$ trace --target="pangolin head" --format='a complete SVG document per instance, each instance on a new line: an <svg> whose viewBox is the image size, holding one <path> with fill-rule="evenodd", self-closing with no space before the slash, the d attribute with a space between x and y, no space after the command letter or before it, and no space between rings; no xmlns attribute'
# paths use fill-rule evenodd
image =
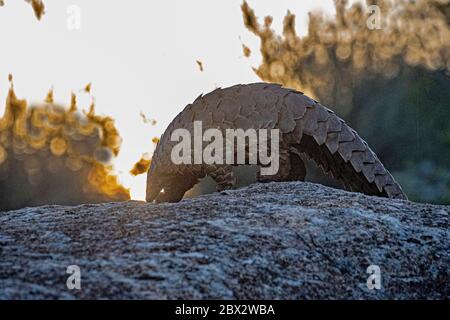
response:
<svg viewBox="0 0 450 320"><path fill-rule="evenodd" d="M153 202L164 189L173 184L176 179L175 171L173 166L170 162L168 163L159 159L158 154L158 145L155 151L155 155L152 159L149 170L147 175L147 179L146 202Z"/></svg>
<svg viewBox="0 0 450 320"><path fill-rule="evenodd" d="M153 169L153 162L147 176L147 180L146 201L149 202L153 202L160 193L163 188L163 180L161 176L157 172L157 170Z"/></svg>

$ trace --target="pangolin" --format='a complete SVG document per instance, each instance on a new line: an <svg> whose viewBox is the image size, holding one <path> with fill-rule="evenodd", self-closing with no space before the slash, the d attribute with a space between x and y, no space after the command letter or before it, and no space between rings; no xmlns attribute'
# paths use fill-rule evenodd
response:
<svg viewBox="0 0 450 320"><path fill-rule="evenodd" d="M202 121L203 129L216 128L223 132L227 129L279 129L279 169L276 174L269 176L258 175L258 182L304 180L306 173L305 165L299 155L304 154L322 168L325 173L340 181L347 190L373 195L392 198L408 199L400 186L363 139L331 110L296 90L285 88L280 85L264 83L242 84L223 89L219 88L205 95L200 95L193 103L186 106L168 126L156 147L148 173L146 200L150 202L176 202L181 200L185 193L206 176L210 176L217 184L218 191L233 188L236 182L231 164L174 164L171 160L172 149L179 141L172 141L172 132L178 128L186 128L192 135L194 121Z"/></svg>

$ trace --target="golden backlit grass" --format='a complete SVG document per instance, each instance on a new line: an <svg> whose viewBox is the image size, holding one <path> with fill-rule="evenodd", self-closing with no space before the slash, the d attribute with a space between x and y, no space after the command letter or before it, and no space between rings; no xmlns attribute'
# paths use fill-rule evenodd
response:
<svg viewBox="0 0 450 320"><path fill-rule="evenodd" d="M44 203L61 203L65 204L110 201L121 201L130 199L129 190L123 187L112 172L112 167L109 163L110 158L117 156L120 150L121 139L113 119L107 116L96 115L93 103L88 112L79 113L76 103L76 96L72 94L71 105L67 109L54 103L52 90L48 93L44 103L29 106L25 100L17 98L11 82L4 114L0 119L0 187L1 191L0 208L6 208ZM15 193L16 188L23 190L20 194Z"/></svg>
<svg viewBox="0 0 450 320"><path fill-rule="evenodd" d="M255 13L246 2L241 5L245 26L261 39L262 64L255 70L260 78L266 81L278 83L300 90L320 98L322 103L332 105L339 104L343 115L349 112L345 107L350 108L354 88L366 79L375 77L394 78L399 72L402 65L425 68L432 71L441 70L450 71L450 0L389 0L367 1L367 5L376 4L380 7L381 29L371 29L366 25L371 13L360 2L349 6L347 0L335 0L336 16L327 17L320 12L309 13L308 33L304 36L297 35L295 28L295 15L289 11L285 16L283 32L280 36L271 27L272 17L266 16L263 23L259 22Z"/></svg>

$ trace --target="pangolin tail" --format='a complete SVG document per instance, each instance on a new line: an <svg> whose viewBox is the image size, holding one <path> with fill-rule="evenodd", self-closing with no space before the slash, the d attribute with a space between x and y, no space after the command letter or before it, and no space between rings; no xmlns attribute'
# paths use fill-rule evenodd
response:
<svg viewBox="0 0 450 320"><path fill-rule="evenodd" d="M315 101L307 104L304 116L296 120L297 124L302 130L301 140L294 148L316 162L323 171L342 183L347 190L362 192L366 194L407 200L406 195L390 173L383 165L374 152L370 149L368 145L360 136L332 111ZM291 90L290 95L302 95L302 93ZM286 104L292 103L293 99L285 99Z"/></svg>

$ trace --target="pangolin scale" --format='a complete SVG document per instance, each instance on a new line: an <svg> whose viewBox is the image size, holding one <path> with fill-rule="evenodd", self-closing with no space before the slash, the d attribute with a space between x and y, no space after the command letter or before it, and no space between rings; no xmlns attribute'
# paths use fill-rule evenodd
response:
<svg viewBox="0 0 450 320"><path fill-rule="evenodd" d="M181 200L185 192L194 186L202 178L208 175L216 181L218 191L233 188L236 182L231 165L186 164L176 165L171 161L171 150L179 141L171 141L172 132L178 128L184 128L193 134L193 121L202 121L203 129L216 128L223 132L227 129L280 129L280 165L278 173L272 176L258 176L259 182L304 180L307 171L299 155L303 154L311 159L328 174L340 181L347 190L373 195L392 198L407 199L400 186L363 139L332 111L300 92L274 84L262 83L244 85L237 85L223 89L219 88L203 96L199 96L193 103L188 105L171 123L165 131L156 147L147 178L147 201L174 202Z"/></svg>

